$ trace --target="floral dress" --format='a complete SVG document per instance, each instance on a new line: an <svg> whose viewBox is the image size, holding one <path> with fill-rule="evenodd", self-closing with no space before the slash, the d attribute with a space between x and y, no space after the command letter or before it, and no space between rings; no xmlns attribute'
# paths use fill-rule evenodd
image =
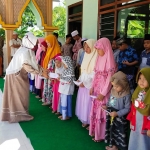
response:
<svg viewBox="0 0 150 150"><path fill-rule="evenodd" d="M53 89L53 82L49 79L44 79L44 84L43 95L42 102L49 104L53 103L52 102L53 94L52 87ZM55 64L55 63L54 59L51 59L48 65L48 69L50 72L54 72Z"/></svg>

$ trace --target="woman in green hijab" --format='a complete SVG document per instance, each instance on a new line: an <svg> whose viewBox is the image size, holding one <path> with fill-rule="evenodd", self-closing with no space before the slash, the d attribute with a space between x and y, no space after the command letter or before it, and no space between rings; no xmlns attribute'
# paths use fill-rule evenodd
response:
<svg viewBox="0 0 150 150"><path fill-rule="evenodd" d="M130 134L129 146L128 150L146 150L150 149L150 68L145 68L141 69L137 77L137 83L138 85L134 92L132 96L132 105L131 110L127 118L130 122L131 133Z"/></svg>

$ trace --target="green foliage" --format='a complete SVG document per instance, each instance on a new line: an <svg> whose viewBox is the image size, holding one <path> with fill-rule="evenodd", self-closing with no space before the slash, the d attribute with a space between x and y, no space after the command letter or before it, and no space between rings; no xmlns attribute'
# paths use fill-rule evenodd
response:
<svg viewBox="0 0 150 150"><path fill-rule="evenodd" d="M27 32L28 26L20 26L19 28L15 30L18 34L19 38L21 38L21 40L24 36L28 31Z"/></svg>
<svg viewBox="0 0 150 150"><path fill-rule="evenodd" d="M42 37L44 36L44 32L41 30L39 30L33 27L36 25L37 25L36 19L32 11L29 6L27 6L22 16L22 21L21 25L18 29L14 30L18 33L19 37L19 38L23 38L24 35L29 31L33 33L34 35L38 37ZM53 9L53 26L60 28L58 29L60 30L54 32L57 32L59 35L59 37L65 37L65 28L66 16L65 1L63 2L63 6L58 6ZM5 36L5 31L2 29L0 29L0 36ZM30 26L31 28L32 29L28 30L29 28Z"/></svg>
<svg viewBox="0 0 150 150"><path fill-rule="evenodd" d="M0 29L0 36L4 37L5 35L5 30L1 28Z"/></svg>
<svg viewBox="0 0 150 150"><path fill-rule="evenodd" d="M53 26L60 28L59 29L58 31L54 31L57 32L59 35L59 37L63 37L64 39L65 35L65 28L66 18L66 14L65 1L63 4L65 5L61 6L58 6L53 9Z"/></svg>
<svg viewBox="0 0 150 150"><path fill-rule="evenodd" d="M22 16L22 22L21 26L25 27L23 26L27 27L26 26L30 27L34 27L34 25L37 25L36 19L32 11L29 6L27 6Z"/></svg>
<svg viewBox="0 0 150 150"><path fill-rule="evenodd" d="M34 28L33 28L29 31L31 32L37 37L44 37L45 34L44 33L42 30L37 30Z"/></svg>
<svg viewBox="0 0 150 150"><path fill-rule="evenodd" d="M143 38L145 33L145 21L135 20L129 20L128 25L128 29L127 33L128 37L133 38Z"/></svg>
<svg viewBox="0 0 150 150"><path fill-rule="evenodd" d="M19 37L19 38L23 38L24 35L29 31L33 33L36 37L42 37L44 36L44 32L41 30L35 29L34 27L37 23L36 24L36 19L32 11L29 6L27 6L22 16L22 23L21 25L18 29L14 30L18 33ZM31 27L30 31L29 29L28 31L29 27Z"/></svg>

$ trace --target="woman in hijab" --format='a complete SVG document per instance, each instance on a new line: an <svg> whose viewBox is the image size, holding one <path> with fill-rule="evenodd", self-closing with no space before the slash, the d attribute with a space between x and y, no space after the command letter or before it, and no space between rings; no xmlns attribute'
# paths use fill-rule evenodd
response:
<svg viewBox="0 0 150 150"><path fill-rule="evenodd" d="M95 47L96 48L98 53L98 57L95 66L95 70L94 68L95 74L94 79L93 81L91 91L90 89L90 94L95 96L96 97L92 102L92 106L90 116L90 123L89 134L92 136L94 136L93 140L96 142L101 142L99 141L104 140L105 136L106 117L106 114L104 110L103 112L102 106L106 104L108 100L110 92L111 86L110 80L111 76L115 73L116 69L116 64L114 60L113 54L110 42L107 38L101 38L96 42Z"/></svg>
<svg viewBox="0 0 150 150"><path fill-rule="evenodd" d="M45 40L48 46L45 58L44 57L43 66L44 68L49 70L50 72L54 72L55 70L55 59L56 57L61 55L61 50L57 40L55 36L54 35L50 35L46 37ZM52 87L52 83L50 79L44 79L44 85L43 96L42 100L43 104L41 105L50 105L52 102L53 94Z"/></svg>
<svg viewBox="0 0 150 150"><path fill-rule="evenodd" d="M96 61L96 60L98 56L96 49L95 50L94 45L96 41L94 39L90 39L86 41L85 40L84 45L85 53L81 67L81 75L78 80L78 81L82 83L79 85L78 96L77 94L76 111L76 115L78 118L82 123L82 127L86 127L89 123L89 118L91 106L91 98L89 94L89 91L92 85L92 81L94 77L94 68Z"/></svg>
<svg viewBox="0 0 150 150"><path fill-rule="evenodd" d="M2 117L1 120L3 121L16 122L25 121L29 121L33 119L33 118L29 113L28 111L29 107L29 84L28 73L39 74L47 78L48 78L47 72L37 64L35 57L34 49L37 43L37 38L31 33L27 33L22 40L22 45L15 54L8 67L6 70L6 74L5 81L3 99Z"/></svg>

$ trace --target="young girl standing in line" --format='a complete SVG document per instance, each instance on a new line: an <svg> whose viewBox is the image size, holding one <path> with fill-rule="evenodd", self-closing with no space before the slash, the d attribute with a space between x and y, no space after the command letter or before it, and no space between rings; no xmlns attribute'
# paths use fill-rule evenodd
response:
<svg viewBox="0 0 150 150"><path fill-rule="evenodd" d="M82 127L86 127L89 123L89 118L91 106L91 98L89 94L89 91L92 85L92 83L94 75L94 68L96 61L96 60L98 56L96 49L95 50L94 45L96 41L94 39L90 39L86 41L85 40L84 45L85 53L83 61L81 67L81 75L78 80L78 81L82 82L79 86L79 88L76 103L76 115L78 118L82 123Z"/></svg>
<svg viewBox="0 0 150 150"><path fill-rule="evenodd" d="M116 64L114 60L113 54L110 42L107 38L101 38L96 42L95 47L96 48L98 53L98 57L96 63L95 70L95 74L92 87L89 94L94 95L98 98L92 100L92 106L90 116L90 122L89 135L94 136L93 140L96 142L100 142L100 141L105 139L105 135L106 117L106 113L102 110L101 106L106 104L108 101L109 96L111 87L110 79L111 77L115 72L116 68Z"/></svg>
<svg viewBox="0 0 150 150"><path fill-rule="evenodd" d="M59 92L60 94L61 92L61 103L60 101L61 109L61 113L63 115L58 117L62 120L66 120L70 118L71 116L72 118L72 96L74 92L74 85L73 81L75 77L74 72L73 63L71 57L67 56L63 57L62 61L64 68L64 70L60 77Z"/></svg>
<svg viewBox="0 0 150 150"><path fill-rule="evenodd" d="M137 79L137 81L138 85L132 96L132 105L131 110L127 118L130 122L131 133L130 134L129 145L128 150L149 150L150 148L150 68L142 68L138 74Z"/></svg>
<svg viewBox="0 0 150 150"><path fill-rule="evenodd" d="M53 112L52 110L53 113L57 112L58 114L57 110L58 112L58 106L60 98L60 93L58 91L60 80L59 82L59 76L58 78L58 79L54 79L53 88L53 101L52 106ZM59 56L55 58L55 73L59 75L60 76L62 73L64 69L62 64L62 60L61 56Z"/></svg>
<svg viewBox="0 0 150 150"><path fill-rule="evenodd" d="M106 119L106 123L105 142L110 144L106 148L106 150L118 150L118 148L121 150L127 150L127 136L128 124L127 126L128 121L126 120L126 116L127 114L130 110L131 101L131 97L129 85L128 80L126 76L127 75L120 71L116 73L111 77L111 80L110 80L113 86L113 87L111 90L111 94L108 102L106 107L104 106L102 106L105 110L106 108L109 113L110 111L110 114L107 113Z"/></svg>

